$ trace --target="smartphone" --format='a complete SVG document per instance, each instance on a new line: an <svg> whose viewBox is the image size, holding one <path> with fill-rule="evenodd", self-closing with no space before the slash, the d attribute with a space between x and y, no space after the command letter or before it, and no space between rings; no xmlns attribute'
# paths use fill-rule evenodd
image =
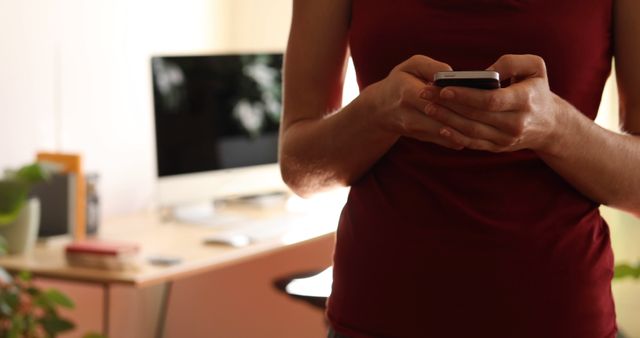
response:
<svg viewBox="0 0 640 338"><path fill-rule="evenodd" d="M500 88L500 78L499 73L492 71L448 71L446 72L439 72L434 75L434 84L439 87L456 86L468 87L480 89L496 89Z"/></svg>

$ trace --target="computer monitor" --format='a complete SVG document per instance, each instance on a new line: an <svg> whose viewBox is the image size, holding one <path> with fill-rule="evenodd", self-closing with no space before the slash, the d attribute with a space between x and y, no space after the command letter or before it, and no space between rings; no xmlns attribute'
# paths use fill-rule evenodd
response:
<svg viewBox="0 0 640 338"><path fill-rule="evenodd" d="M278 133L281 111L282 54L257 54L209 55L191 56L156 56L151 59L152 70L158 185L158 201L161 207L171 207L192 203L210 202L222 198L286 191L277 164Z"/></svg>

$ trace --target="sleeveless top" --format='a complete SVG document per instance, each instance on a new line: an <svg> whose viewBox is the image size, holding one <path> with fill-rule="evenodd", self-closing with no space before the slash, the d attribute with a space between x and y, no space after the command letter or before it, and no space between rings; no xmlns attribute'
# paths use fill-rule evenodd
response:
<svg viewBox="0 0 640 338"><path fill-rule="evenodd" d="M332 293L328 301L327 316L336 332L351 337L614 337L617 330L611 288L613 261L608 226L598 212L599 205L579 192L529 150L499 154L471 150L455 151L409 138L402 138L351 187L350 195L340 217L334 259L334 279ZM604 84L611 70L612 50L612 0L352 0L350 46L360 89L385 78L393 67L417 53L448 63L455 70L483 70L504 54L534 54L545 58L551 89L593 120L597 112Z"/></svg>

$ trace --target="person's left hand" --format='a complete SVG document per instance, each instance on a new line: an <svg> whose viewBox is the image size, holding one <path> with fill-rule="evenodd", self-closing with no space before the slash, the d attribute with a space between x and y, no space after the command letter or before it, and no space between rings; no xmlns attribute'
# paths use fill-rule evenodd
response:
<svg viewBox="0 0 640 338"><path fill-rule="evenodd" d="M496 152L509 152L524 149L530 149L541 152L550 152L554 138L559 134L562 105L568 104L552 92L549 87L544 59L533 55L504 55L488 69L498 71L502 80L511 80L511 86L494 90L487 90L459 87L449 87L442 89L435 86L430 87L426 95L430 102L425 108L425 114L445 124L440 131L441 136L466 148Z"/></svg>

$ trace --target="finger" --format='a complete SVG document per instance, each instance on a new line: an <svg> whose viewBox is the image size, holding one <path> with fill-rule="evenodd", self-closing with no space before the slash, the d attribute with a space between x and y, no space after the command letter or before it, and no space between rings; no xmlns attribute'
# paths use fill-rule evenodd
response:
<svg viewBox="0 0 640 338"><path fill-rule="evenodd" d="M412 75L407 75L404 84L404 88L401 92L401 100L404 106L418 112L422 115L424 107L430 100L434 99L434 94L431 94L429 87L433 87L430 85L425 86L421 80L417 79Z"/></svg>
<svg viewBox="0 0 640 338"><path fill-rule="evenodd" d="M486 70L492 70L496 71L500 74L500 78L503 80L511 79L517 82L527 78L536 77L547 79L546 66L544 61L541 57L534 55L516 55L510 54L508 55L503 55L491 66Z"/></svg>
<svg viewBox="0 0 640 338"><path fill-rule="evenodd" d="M441 137L452 142L463 145L465 148L469 149L486 151L495 152L504 152L509 150L509 147L504 146L496 144L490 141L482 139L476 139L465 135L451 128L445 127L439 131Z"/></svg>
<svg viewBox="0 0 640 338"><path fill-rule="evenodd" d="M452 150L456 150L459 151L464 149L465 147L461 145L450 139L443 137L429 137L428 139L424 139L420 141L429 142Z"/></svg>
<svg viewBox="0 0 640 338"><path fill-rule="evenodd" d="M478 89L472 88L451 86L445 88L440 91L438 99L444 102L465 106L481 111L490 112L501 112L516 111L523 107L523 104L528 101L527 93L519 88L506 88L491 90Z"/></svg>
<svg viewBox="0 0 640 338"><path fill-rule="evenodd" d="M459 151L464 149L464 147L445 138L439 138L437 139L428 141L430 142L441 146L452 150L456 150Z"/></svg>
<svg viewBox="0 0 640 338"><path fill-rule="evenodd" d="M429 57L422 55L414 55L406 61L399 65L399 69L412 75L422 80L426 83L432 82L434 74L441 71L450 71L453 69L448 64L441 62L435 60Z"/></svg>
<svg viewBox="0 0 640 338"><path fill-rule="evenodd" d="M444 138L439 135L440 130L445 127L442 123L428 117L421 113L417 113L414 111L408 111L405 118L406 126L404 136L410 137L421 141L435 143L444 147L456 150L460 150L464 148L461 144L457 143L453 140Z"/></svg>
<svg viewBox="0 0 640 338"><path fill-rule="evenodd" d="M433 84L429 84L425 86L424 87L421 96L422 98L430 101L434 101L437 100L440 95L440 91L442 90L442 87L436 86Z"/></svg>
<svg viewBox="0 0 640 338"><path fill-rule="evenodd" d="M465 136L476 139L483 139L502 146L510 146L516 142L516 138L512 135L490 125L470 119L460 115L455 111L450 110L447 108L434 103L429 103L425 108L425 112L427 116L431 117L447 126L451 127Z"/></svg>
<svg viewBox="0 0 640 338"><path fill-rule="evenodd" d="M441 111L437 108L442 107L463 117L485 124L489 125L510 135L518 135L521 131L521 116L513 112L499 112L480 110L454 102L446 102L439 100L431 113L435 119L440 120L439 114L447 114L447 111Z"/></svg>

